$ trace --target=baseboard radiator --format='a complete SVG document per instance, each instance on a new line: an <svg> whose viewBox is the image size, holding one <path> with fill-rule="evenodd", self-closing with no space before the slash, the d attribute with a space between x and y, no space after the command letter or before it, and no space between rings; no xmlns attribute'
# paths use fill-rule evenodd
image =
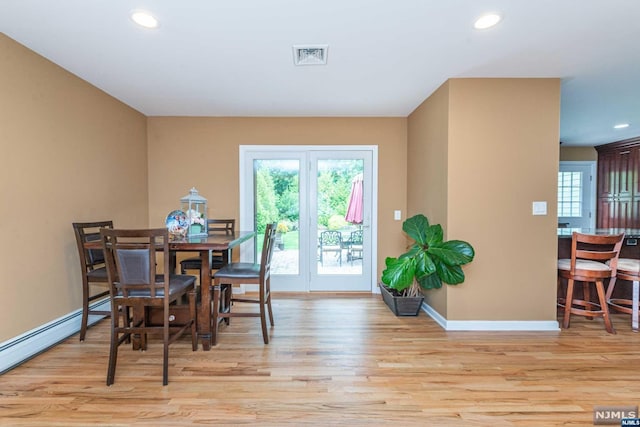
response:
<svg viewBox="0 0 640 427"><path fill-rule="evenodd" d="M19 365L45 351L80 331L82 310L79 309L18 336L4 342L0 343L0 375ZM91 310L110 310L110 303L108 297L91 305ZM88 322L90 326L105 317L98 315L90 315Z"/></svg>

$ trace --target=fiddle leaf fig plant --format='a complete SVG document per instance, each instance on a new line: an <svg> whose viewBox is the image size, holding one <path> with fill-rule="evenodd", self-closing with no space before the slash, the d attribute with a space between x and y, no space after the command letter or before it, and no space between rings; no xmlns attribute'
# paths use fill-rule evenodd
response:
<svg viewBox="0 0 640 427"><path fill-rule="evenodd" d="M382 274L382 282L389 288L404 296L418 296L421 288L426 289L441 288L443 282L452 285L460 284L466 279L461 266L472 261L475 254L473 247L467 242L459 240L443 241L443 230L440 224L430 225L426 216L419 214L405 220L403 224L403 230L414 242L405 253L396 258L386 257L386 267Z"/></svg>

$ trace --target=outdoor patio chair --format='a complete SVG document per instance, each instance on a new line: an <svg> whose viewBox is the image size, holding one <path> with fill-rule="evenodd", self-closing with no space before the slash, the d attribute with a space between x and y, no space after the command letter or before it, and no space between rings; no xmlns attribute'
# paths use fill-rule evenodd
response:
<svg viewBox="0 0 640 427"><path fill-rule="evenodd" d="M340 231L329 230L331 231L324 231L320 233L319 243L320 249L320 259L321 265L324 265L325 257L325 253L334 253L336 258L339 262L340 266L342 266L342 250L343 248L342 235Z"/></svg>

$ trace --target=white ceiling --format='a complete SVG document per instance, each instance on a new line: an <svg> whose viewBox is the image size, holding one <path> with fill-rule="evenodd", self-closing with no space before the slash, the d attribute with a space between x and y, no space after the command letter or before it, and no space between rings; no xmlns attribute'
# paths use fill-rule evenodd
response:
<svg viewBox="0 0 640 427"><path fill-rule="evenodd" d="M640 135L640 0L172 0L0 0L0 31L148 116L407 116L449 77L562 77L561 140L566 145L596 145ZM327 66L293 66L292 46L298 44L329 44ZM151 31L137 26L128 18L134 9L148 10L160 20L160 27ZM491 30L473 30L474 19L489 11L502 13L503 21ZM622 122L631 123L628 129L615 130L612 125Z"/></svg>

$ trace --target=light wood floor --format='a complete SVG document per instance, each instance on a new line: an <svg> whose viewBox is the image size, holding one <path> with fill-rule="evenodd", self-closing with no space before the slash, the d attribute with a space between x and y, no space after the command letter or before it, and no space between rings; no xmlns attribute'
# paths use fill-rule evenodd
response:
<svg viewBox="0 0 640 427"><path fill-rule="evenodd" d="M262 343L258 319L233 319L230 327L222 329L218 345L209 352L192 352L188 336L171 347L169 385L161 386L161 344L153 338L148 352L135 352L125 345L120 351L114 386L105 386L108 352L108 320L90 329L85 342L80 344L77 335L0 377L0 426L93 426L273 425L464 426L592 426L594 405L636 405L640 403L640 334L632 333L627 315L615 315L613 319L618 335L606 334L601 320L587 321L574 316L570 329L555 333L525 332L445 332L423 312L418 317L396 318L378 296L274 295L275 326L269 346Z"/></svg>

